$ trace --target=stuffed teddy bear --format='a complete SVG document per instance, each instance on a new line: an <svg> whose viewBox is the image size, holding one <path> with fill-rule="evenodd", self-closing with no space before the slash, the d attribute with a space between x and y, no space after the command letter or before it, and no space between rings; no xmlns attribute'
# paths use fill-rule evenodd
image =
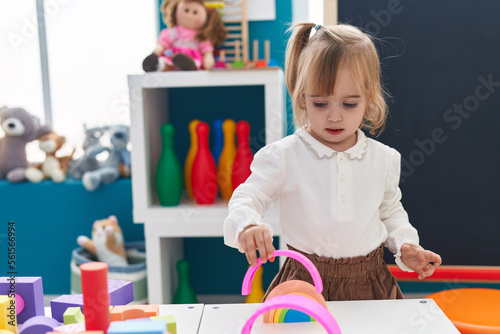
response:
<svg viewBox="0 0 500 334"><path fill-rule="evenodd" d="M60 136L53 131L38 138L39 142L39 147L46 155L45 161L36 165L28 167L25 172L25 178L34 183L38 183L45 179L49 178L53 181L57 183L63 182L66 178L66 173L68 166L73 154L61 157L56 157L56 153L64 144L66 140L64 136Z"/></svg>
<svg viewBox="0 0 500 334"><path fill-rule="evenodd" d="M30 114L25 110L21 108L4 108L0 110L0 126L5 133L4 137L0 139L0 179L6 179L12 182L18 182L25 181L25 171L28 166L26 151L26 144L36 139L45 134L51 132L51 127L48 125L41 125L39 119Z"/></svg>
<svg viewBox="0 0 500 334"><path fill-rule="evenodd" d="M106 263L110 266L127 266L126 254L124 244L122 231L118 224L116 216L112 215L105 219L94 221L92 232L92 240L85 236L79 236L77 239L77 243L84 248L97 257L98 261Z"/></svg>
<svg viewBox="0 0 500 334"><path fill-rule="evenodd" d="M109 131L112 148L107 148L109 155L107 159L101 163L98 169L83 173L82 182L85 188L89 191L94 191L102 184L100 183L108 184L117 180L120 176L125 177L130 177L130 167L131 163L130 156L127 146L129 139L129 127L125 125L114 125L104 128Z"/></svg>
<svg viewBox="0 0 500 334"><path fill-rule="evenodd" d="M89 128L84 124L85 139L82 145L84 151L84 155L74 160L70 161L67 174L76 179L81 179L84 173L95 170L99 168L99 162L96 157L101 153L108 150L107 146L102 145L100 140L102 136L105 132L105 128L101 127L97 127Z"/></svg>
<svg viewBox="0 0 500 334"><path fill-rule="evenodd" d="M198 70L202 68L207 70L212 68L215 64L213 51L215 46L221 45L225 40L227 33L221 18L217 10L205 7L204 0L163 0L161 7L161 11L163 15L163 19L168 27L161 31L158 43L152 54L146 57L143 62L143 68L145 72L159 71L182 70Z"/></svg>

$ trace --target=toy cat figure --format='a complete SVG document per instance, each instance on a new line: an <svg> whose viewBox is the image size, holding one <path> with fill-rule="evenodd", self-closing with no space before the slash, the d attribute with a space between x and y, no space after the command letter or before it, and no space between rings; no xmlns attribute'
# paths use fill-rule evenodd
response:
<svg viewBox="0 0 500 334"><path fill-rule="evenodd" d="M92 240L85 236L80 236L76 239L78 244L96 256L99 261L106 263L110 266L126 266L127 264L122 232L118 224L116 216L112 215L106 219L100 220L96 220L93 225L92 236Z"/></svg>

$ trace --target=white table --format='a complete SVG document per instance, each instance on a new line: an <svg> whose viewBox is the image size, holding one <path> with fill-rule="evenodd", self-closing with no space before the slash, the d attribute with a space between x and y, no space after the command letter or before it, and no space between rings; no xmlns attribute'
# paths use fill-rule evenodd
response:
<svg viewBox="0 0 500 334"><path fill-rule="evenodd" d="M328 309L338 323L343 334L415 334L419 333L434 334L459 334L459 332L432 299L409 299L405 300L359 301L327 302ZM250 317L260 304L222 304L218 305L205 305L198 334L231 334L240 333L245 321ZM252 334L290 334L299 333L304 334L327 333L318 322L278 324L263 324L262 317L258 317L252 329Z"/></svg>

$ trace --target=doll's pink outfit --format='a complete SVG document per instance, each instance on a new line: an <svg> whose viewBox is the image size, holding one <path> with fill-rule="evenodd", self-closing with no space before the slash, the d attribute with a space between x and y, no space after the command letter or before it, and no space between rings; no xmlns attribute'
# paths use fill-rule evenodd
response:
<svg viewBox="0 0 500 334"><path fill-rule="evenodd" d="M189 56L193 59L197 69L201 69L203 57L204 53L213 51L213 46L210 41L205 41L201 42L195 39L195 37L198 31L176 26L177 27L163 29L160 34L158 43L161 44L166 48L162 57L168 65L173 65L171 58L178 53L182 53Z"/></svg>

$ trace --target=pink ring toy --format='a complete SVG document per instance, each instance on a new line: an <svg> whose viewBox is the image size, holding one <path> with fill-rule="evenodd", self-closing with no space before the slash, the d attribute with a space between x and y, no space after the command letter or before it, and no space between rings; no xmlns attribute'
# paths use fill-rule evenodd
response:
<svg viewBox="0 0 500 334"><path fill-rule="evenodd" d="M306 297L297 295L282 295L270 299L260 305L252 315L246 322L240 334L250 334L254 321L261 315L271 310L281 308L288 308L303 312L311 316L319 322L326 330L328 334L341 334L341 331L334 317L330 314L328 310L318 303Z"/></svg>
<svg viewBox="0 0 500 334"><path fill-rule="evenodd" d="M305 256L295 251L289 250L277 250L273 252L273 257L280 256L286 256L294 259L298 261L308 270L312 277L314 284L317 293L321 293L323 289L323 284L319 273L317 269L313 263ZM251 291L252 281L256 271L262 264L262 263L259 257L257 266L250 266L244 278L242 286L242 295L248 295Z"/></svg>

